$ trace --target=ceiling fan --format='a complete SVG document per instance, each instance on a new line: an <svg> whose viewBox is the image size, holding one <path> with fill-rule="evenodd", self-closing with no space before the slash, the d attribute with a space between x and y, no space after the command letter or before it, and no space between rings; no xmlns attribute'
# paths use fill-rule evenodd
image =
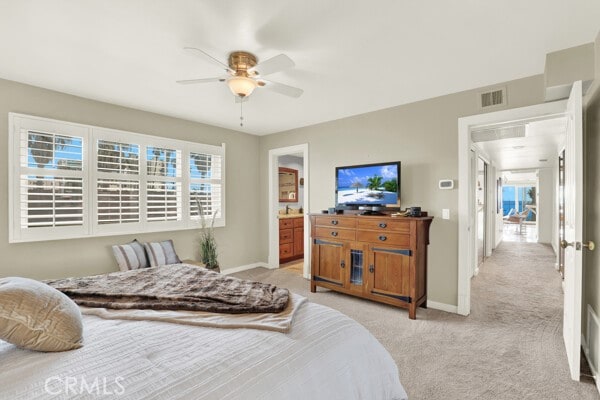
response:
<svg viewBox="0 0 600 400"><path fill-rule="evenodd" d="M192 47L185 47L184 50L189 53L199 56L217 65L225 70L226 74L218 77L183 80L176 81L180 84L193 84L215 82L225 82L231 91L236 97L236 101L242 102L246 100L258 86L290 97L297 98L302 95L303 90L298 88L265 79L263 77L295 66L294 62L285 54L281 54L259 63L257 57L251 53L244 51L235 51L229 54L227 65L200 49Z"/></svg>

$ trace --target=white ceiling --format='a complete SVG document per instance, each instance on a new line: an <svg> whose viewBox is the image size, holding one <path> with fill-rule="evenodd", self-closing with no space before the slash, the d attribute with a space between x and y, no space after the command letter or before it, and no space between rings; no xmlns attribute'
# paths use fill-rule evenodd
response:
<svg viewBox="0 0 600 400"><path fill-rule="evenodd" d="M566 118L562 117L526 123L525 137L519 137L482 142L475 144L486 154L499 170L515 170L549 168L556 166L558 162L558 154L564 146L566 123Z"/></svg>
<svg viewBox="0 0 600 400"><path fill-rule="evenodd" d="M257 134L267 134L394 106L446 94L542 73L546 53L593 41L600 26L600 0L504 0L500 1L460 0L451 1L363 0L211 0L77 0L0 0L0 77L94 99ZM223 61L232 50L249 50L264 60L284 52L296 62L296 68L268 76L273 80L305 89L301 99L288 98L265 90L257 90L244 106L245 127L239 128L239 108L226 86L219 83L184 86L176 85L174 80L218 76L223 72L213 64L186 54L181 50L185 46L199 47Z"/></svg>

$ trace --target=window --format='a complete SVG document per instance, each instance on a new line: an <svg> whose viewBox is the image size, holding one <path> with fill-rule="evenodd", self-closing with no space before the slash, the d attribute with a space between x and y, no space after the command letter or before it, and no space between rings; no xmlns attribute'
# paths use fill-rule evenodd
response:
<svg viewBox="0 0 600 400"><path fill-rule="evenodd" d="M10 242L19 242L196 228L200 225L199 208L209 218L215 218L215 226L225 226L224 167L225 147L208 145L64 122L17 114L9 113L10 125L9 145L10 203Z"/></svg>

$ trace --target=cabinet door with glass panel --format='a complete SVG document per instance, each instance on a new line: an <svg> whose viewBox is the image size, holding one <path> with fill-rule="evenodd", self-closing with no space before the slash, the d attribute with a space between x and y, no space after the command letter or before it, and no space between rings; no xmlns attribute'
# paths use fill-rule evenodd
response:
<svg viewBox="0 0 600 400"><path fill-rule="evenodd" d="M358 295L363 295L367 276L367 265L368 257L367 253L368 249L368 245L355 242L350 245L348 252L348 265L346 277L346 288Z"/></svg>

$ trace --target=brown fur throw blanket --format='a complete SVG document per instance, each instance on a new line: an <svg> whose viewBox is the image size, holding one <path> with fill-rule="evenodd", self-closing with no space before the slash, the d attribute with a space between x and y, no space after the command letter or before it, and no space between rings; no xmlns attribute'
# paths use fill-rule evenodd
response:
<svg viewBox="0 0 600 400"><path fill-rule="evenodd" d="M242 313L277 313L283 311L288 303L289 291L269 284L244 280L227 276L201 268L184 264L176 264L161 267L145 268L102 275L52 280L44 281L49 285L64 293L81 306L117 309L190 310L237 314Z"/></svg>

